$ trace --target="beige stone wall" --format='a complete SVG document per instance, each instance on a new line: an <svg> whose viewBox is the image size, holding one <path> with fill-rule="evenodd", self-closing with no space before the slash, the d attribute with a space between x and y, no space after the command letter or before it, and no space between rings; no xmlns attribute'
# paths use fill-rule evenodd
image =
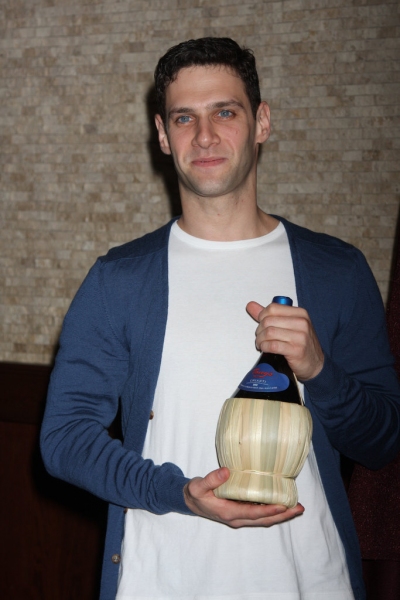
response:
<svg viewBox="0 0 400 600"><path fill-rule="evenodd" d="M166 222L178 207L168 197L176 191L173 179L166 185L160 172L171 169L157 152L147 99L157 58L177 41L207 35L227 35L255 49L264 96L272 108L273 133L262 154L259 174L261 206L301 224L342 237L364 251L386 299L391 257L399 204L399 169L400 23L397 1L361 0L218 0L0 0L0 140L1 181L0 300L0 360L51 363L64 314L81 280L97 256Z"/></svg>

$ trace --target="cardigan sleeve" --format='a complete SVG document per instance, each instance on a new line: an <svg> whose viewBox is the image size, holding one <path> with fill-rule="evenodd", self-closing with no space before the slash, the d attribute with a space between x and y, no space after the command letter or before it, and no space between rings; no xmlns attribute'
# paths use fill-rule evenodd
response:
<svg viewBox="0 0 400 600"><path fill-rule="evenodd" d="M50 474L83 488L111 503L129 508L142 508L160 514L171 511L192 514L184 502L183 487L188 480L177 466L169 463L157 466L150 460L143 459L140 453L124 447L121 442L109 436L108 429L117 414L120 397L127 380L130 359L128 343L115 331L106 308L100 282L101 265L99 260L89 273L73 301L65 319L60 340L60 345L50 383L45 413L41 431L41 449L45 465Z"/></svg>
<svg viewBox="0 0 400 600"><path fill-rule="evenodd" d="M364 257L360 252L353 249L355 258L349 284L342 291L340 309L341 314L337 321L336 331L329 342L322 343L325 355L324 368L314 379L304 382L308 398L332 445L344 455L372 469L379 468L394 458L400 448L400 390L388 343L384 310L379 290ZM332 293L331 302L325 307L326 313L335 308L335 297Z"/></svg>

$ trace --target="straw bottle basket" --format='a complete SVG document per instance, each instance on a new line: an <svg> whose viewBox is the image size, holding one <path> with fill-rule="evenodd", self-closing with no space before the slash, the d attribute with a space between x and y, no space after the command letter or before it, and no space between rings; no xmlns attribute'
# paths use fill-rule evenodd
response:
<svg viewBox="0 0 400 600"><path fill-rule="evenodd" d="M214 491L216 497L269 504L280 504L290 507L296 506L298 499L297 490L294 478L298 475L305 462L309 449L312 431L312 419L309 411L305 406L272 400L263 400L248 398L231 398L225 401L220 414L216 437L217 453L220 465L230 468L230 479Z"/></svg>

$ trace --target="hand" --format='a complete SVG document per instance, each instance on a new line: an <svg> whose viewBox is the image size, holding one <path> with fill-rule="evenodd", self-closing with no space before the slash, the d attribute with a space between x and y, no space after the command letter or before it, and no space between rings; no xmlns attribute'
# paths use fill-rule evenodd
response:
<svg viewBox="0 0 400 600"><path fill-rule="evenodd" d="M217 498L212 491L229 479L229 469L224 467L211 472L204 478L197 477L191 480L184 488L184 495L187 506L197 515L237 528L248 526L259 526L268 527L289 520L304 512L304 507L298 503L296 507L290 509L280 505L262 505Z"/></svg>
<svg viewBox="0 0 400 600"><path fill-rule="evenodd" d="M259 324L256 330L256 347L264 352L274 353L283 355L299 380L306 381L315 377L322 369L324 362L324 355L307 311L301 308L273 303L265 308L255 302L250 302L246 307L248 312Z"/></svg>

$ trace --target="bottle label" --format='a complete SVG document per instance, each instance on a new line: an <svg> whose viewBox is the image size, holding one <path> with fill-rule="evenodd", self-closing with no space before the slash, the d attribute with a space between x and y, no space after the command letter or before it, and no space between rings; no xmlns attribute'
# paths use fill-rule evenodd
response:
<svg viewBox="0 0 400 600"><path fill-rule="evenodd" d="M245 377L239 385L239 389L246 391L263 392L278 392L286 390L289 386L290 382L288 377L284 374L276 371L270 364L264 363L260 363L255 366Z"/></svg>

